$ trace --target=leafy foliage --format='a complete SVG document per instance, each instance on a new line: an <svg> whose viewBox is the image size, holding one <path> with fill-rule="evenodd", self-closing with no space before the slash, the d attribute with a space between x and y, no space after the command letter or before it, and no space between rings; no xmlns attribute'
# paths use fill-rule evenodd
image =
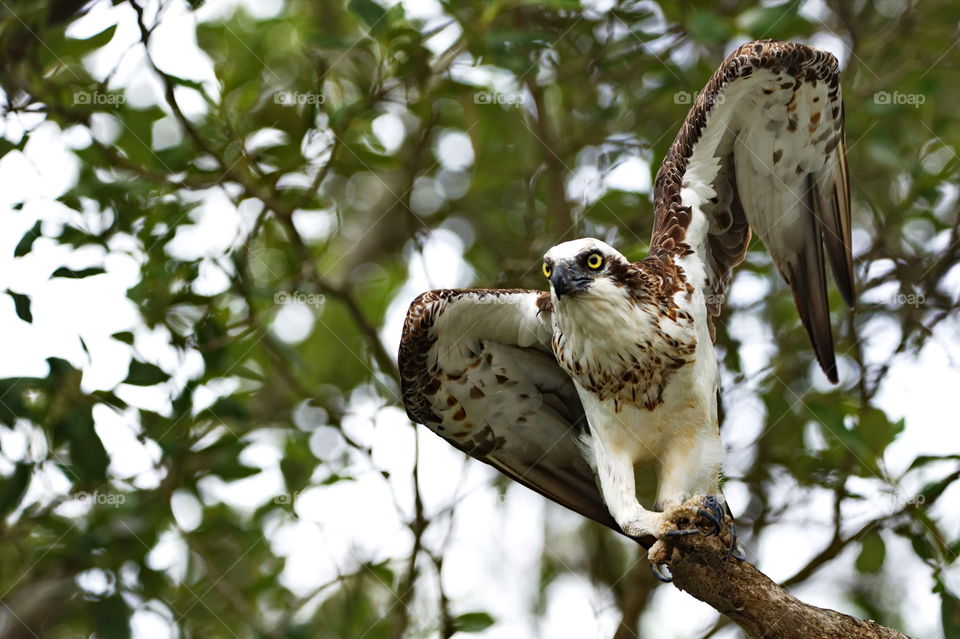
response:
<svg viewBox="0 0 960 639"><path fill-rule="evenodd" d="M885 603L898 594L895 554L912 551L932 575L947 636L960 632L960 594L949 577L960 543L950 538L938 502L960 475L955 450L890 466L891 448L910 432L910 423L884 410L883 385L898 361L919 353L958 318L957 146L960 138L956 2L828 2L820 15L800 3L614 3L445 1L435 20L409 15L403 5L367 0L286 3L276 15L200 2L161 8L116 0L75 16L84 3L15 1L0 14L0 81L7 101L4 155L22 160L48 123L60 134L86 132L69 150L78 174L63 190L40 198L43 214L26 199L10 202L9 217L24 231L9 243L14 269L39 268L41 256L59 255L47 278L76 288L117 276L117 263L136 264L136 281L125 290L138 321L99 341L75 334L87 358L66 354L48 358L46 374L1 379L0 598L13 617L0 612L3 636L125 636L148 617L183 636L390 637L483 632L499 620L447 598L441 582L444 546L431 538L453 514L426 514L417 483L405 515L406 556L368 556L305 594L287 586L275 531L301 520L297 494L336 490L371 477L387 486L396 481L373 454L376 434L354 426L362 404L388 415L398 404L389 312L416 292L409 289L437 236L464 251L459 277L481 284L539 288L538 256L560 240L588 234L607 238L631 258L643 256L652 220L649 189L606 184L606 176L627 160L658 166L692 99L734 41L771 37L807 40L834 33L849 51L843 76L855 215L856 270L862 302L854 315L836 311L842 381L836 389L819 383L793 303L757 240L733 287L765 293L732 297L717 331L725 373L724 430L746 440L728 472L749 498L738 513L748 546L789 519L791 504L828 496L827 545L787 583L815 583L819 568L853 547L848 566L864 583L844 582L847 605L884 623L904 628L910 612ZM574 533L565 519L566 558L544 552L534 613L543 613L550 586L567 573L581 574L611 594L628 627L648 608L652 584L632 570L636 552L587 522ZM212 74L164 62L164 22L179 10L179 41L197 45ZM269 448L280 458L275 492L244 507L216 495L219 486L243 491L270 473L260 457ZM43 317L31 290L10 284L9 321L69 327L70 317ZM104 446L117 422L150 462L130 473L123 449ZM104 356L125 372L104 388L89 381L90 366ZM751 347L773 343L778 351L759 363ZM869 513L865 525L844 523L850 509ZM895 342L880 357L872 340L883 334ZM118 58L103 72L103 50ZM328 522L354 515L331 511Z"/></svg>

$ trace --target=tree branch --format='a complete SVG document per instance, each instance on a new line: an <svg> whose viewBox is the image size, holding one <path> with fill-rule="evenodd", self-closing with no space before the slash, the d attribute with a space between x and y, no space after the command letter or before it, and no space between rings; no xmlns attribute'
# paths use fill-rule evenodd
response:
<svg viewBox="0 0 960 639"><path fill-rule="evenodd" d="M806 604L784 590L750 563L726 557L726 549L721 537L693 535L674 539L670 558L667 562L673 576L675 586L709 605L739 625L750 637L783 639L836 638L856 637L863 639L907 639L906 635L871 621L861 620L835 611Z"/></svg>

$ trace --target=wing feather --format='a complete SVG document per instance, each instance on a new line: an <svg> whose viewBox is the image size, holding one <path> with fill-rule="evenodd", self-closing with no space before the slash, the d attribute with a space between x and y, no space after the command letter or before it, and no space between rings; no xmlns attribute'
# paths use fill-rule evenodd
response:
<svg viewBox="0 0 960 639"><path fill-rule="evenodd" d="M825 275L825 260L829 260L841 296L852 308L854 297L849 194L838 64L833 55L801 44L768 40L748 43L738 48L723 62L698 97L662 165L655 184L655 217L651 252L680 263L692 276L693 285L703 287L711 317L718 315L731 271L744 257L752 230L758 234L790 288L822 369L834 383L837 377Z"/></svg>
<svg viewBox="0 0 960 639"><path fill-rule="evenodd" d="M399 355L403 403L411 420L423 424L456 447L551 500L619 532L599 492L593 472L581 451L581 436L586 430L584 411L571 379L556 362L550 344L553 334L549 294L543 292L514 289L490 290L432 290L418 297L410 306L403 330Z"/></svg>

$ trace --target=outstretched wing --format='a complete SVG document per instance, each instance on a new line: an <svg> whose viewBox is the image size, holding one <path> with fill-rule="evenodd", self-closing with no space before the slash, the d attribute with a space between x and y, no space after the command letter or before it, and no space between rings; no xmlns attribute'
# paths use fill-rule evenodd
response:
<svg viewBox="0 0 960 639"><path fill-rule="evenodd" d="M711 316L718 315L732 268L743 259L749 243L751 227L760 237L792 291L801 318L822 369L833 383L838 381L826 288L825 259L829 259L837 286L845 302L852 307L854 298L849 193L844 137L843 112L837 61L831 54L801 44L768 40L745 44L733 52L716 71L693 105L657 176L655 186L655 216L652 252L663 258L679 258L696 285L702 286Z"/></svg>
<svg viewBox="0 0 960 639"><path fill-rule="evenodd" d="M563 506L619 531L604 503L592 471L581 452L579 438L587 423L573 382L555 360L550 346L552 335L550 296L544 292L521 290L435 290L420 295L411 305L405 321L399 354L403 403L411 420L422 423L456 447Z"/></svg>

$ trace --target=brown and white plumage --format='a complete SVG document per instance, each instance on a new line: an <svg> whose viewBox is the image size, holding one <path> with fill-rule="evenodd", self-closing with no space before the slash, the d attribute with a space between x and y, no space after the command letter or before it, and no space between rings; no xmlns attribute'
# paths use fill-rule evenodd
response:
<svg viewBox="0 0 960 639"><path fill-rule="evenodd" d="M461 449L566 507L637 538L651 539L665 533L663 510L677 507L690 498L718 492L722 454L717 421L718 373L711 335L732 270L744 257L752 229L760 236L794 294L800 316L827 377L837 379L826 291L825 260L829 259L842 297L853 304L849 198L843 138L843 113L836 60L830 54L795 43L766 41L741 46L723 62L693 106L656 177L654 226L650 254L634 264L606 244L589 238L557 245L544 256L551 293L519 290L435 290L419 296L410 307L400 348L403 400L409 415ZM657 470L647 509L636 496L646 488L636 474L649 466Z"/></svg>
<svg viewBox="0 0 960 639"><path fill-rule="evenodd" d="M831 54L792 42L764 41L745 44L729 55L698 96L659 171L655 183L655 222L651 253L663 258L681 256L692 250L705 265L705 291L712 316L717 315L732 268L744 258L751 230L757 232L791 290L823 371L836 383L836 367L827 301L824 253L828 256L840 293L848 305L853 305L850 207L841 97L837 61Z"/></svg>
<svg viewBox="0 0 960 639"><path fill-rule="evenodd" d="M468 455L491 465L518 482L587 517L618 530L602 500L593 473L580 451L580 437L588 428L574 384L558 364L551 351L552 313L549 293L517 289L485 290L433 290L419 296L411 305L403 330L399 357L404 405L411 420L425 425Z"/></svg>

